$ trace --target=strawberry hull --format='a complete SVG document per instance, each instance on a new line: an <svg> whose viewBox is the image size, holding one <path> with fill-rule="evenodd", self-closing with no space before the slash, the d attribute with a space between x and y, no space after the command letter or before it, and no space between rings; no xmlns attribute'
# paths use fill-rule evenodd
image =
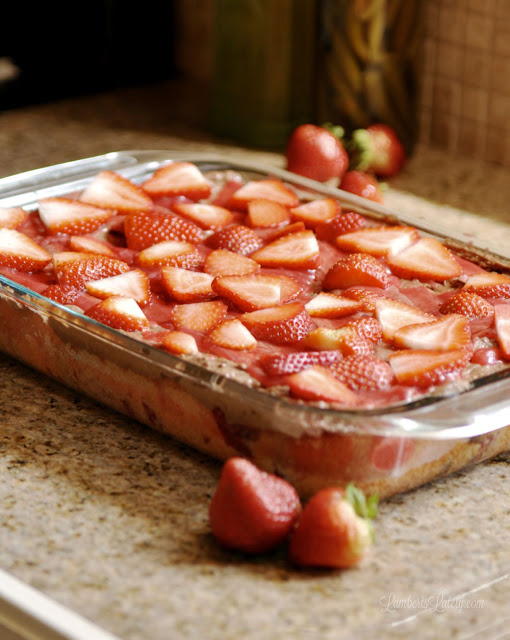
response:
<svg viewBox="0 0 510 640"><path fill-rule="evenodd" d="M270 375L259 366L262 358L308 350L299 344L279 345L261 335L253 349L235 351L216 344L206 332L183 329L195 338L199 353L177 357L160 346L171 331L182 330L174 321L179 302L168 298L161 288L159 269L145 268L150 277L153 297L143 310L150 323L143 333L118 331L97 323L78 312L99 301L82 291L70 309L39 296L50 285L55 284L50 268L34 274L18 272L3 266L0 287L0 349L36 369L118 411L222 460L235 455L249 456L260 468L285 476L304 497L325 486L344 485L351 481L370 492L377 492L382 497L410 489L436 477L497 454L510 447L510 430L490 408L502 400L497 391L506 381L506 366L483 351L493 349L497 339L488 320L470 321L474 338L483 341L476 346L477 358L466 368L467 376L493 375L495 385L482 384L464 394L470 383L469 376L434 391L436 399L408 385L393 384L388 388L356 391L356 402L349 406L336 403L338 385L332 383L331 402L316 400L307 402L289 397L284 375ZM317 272L261 266L266 275L294 277L303 288L287 305L304 305L331 266L346 254L326 242L319 242L324 261ZM390 285L379 292L397 297L403 304L420 304L425 313L436 314L442 292L424 292L416 282L400 284L390 275ZM141 182L147 178L156 159L163 165L169 158L155 152L136 153L138 171L128 174ZM313 318L313 325L338 329L364 316L374 317L374 312L362 311L346 318ZM23 229L34 240L46 237L35 221L24 222ZM239 318L244 311L226 306L218 322ZM56 248L49 253L69 251L65 237L55 236ZM385 357L383 345L375 341L372 347L379 358ZM111 167L113 171L121 169L124 155L118 154ZM60 197L72 191L62 178ZM480 271L469 269L467 260L463 267L466 277ZM474 421L477 410L483 410L483 420ZM502 388L503 398L509 398L508 390ZM0 202L2 207L21 203ZM325 355L319 366L329 363ZM129 270L139 268L129 261ZM214 183L214 174L206 177ZM282 321L272 316L270 322ZM203 167L217 166L212 162Z"/></svg>

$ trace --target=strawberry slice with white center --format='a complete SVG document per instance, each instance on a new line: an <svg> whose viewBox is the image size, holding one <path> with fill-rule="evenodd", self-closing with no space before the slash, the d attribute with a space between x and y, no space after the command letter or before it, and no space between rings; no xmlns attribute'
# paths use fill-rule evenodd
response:
<svg viewBox="0 0 510 640"><path fill-rule="evenodd" d="M109 219L112 211L68 198L47 198L39 202L39 216L45 226L50 234L63 233L72 234L87 233L95 230Z"/></svg>
<svg viewBox="0 0 510 640"><path fill-rule="evenodd" d="M209 299L215 297L215 293L212 289L211 285L214 278L210 274L183 269L175 267L163 267L161 272L162 274L162 282L166 290L172 298L180 302L197 302Z"/></svg>
<svg viewBox="0 0 510 640"><path fill-rule="evenodd" d="M383 291L377 289L360 287L352 287L342 292L343 296L360 302L366 312L372 313L375 312L375 304L376 300L383 297L387 297Z"/></svg>
<svg viewBox="0 0 510 640"><path fill-rule="evenodd" d="M111 257L116 257L114 251L105 243L88 236L71 236L69 243L70 248L75 252L103 255Z"/></svg>
<svg viewBox="0 0 510 640"><path fill-rule="evenodd" d="M16 269L23 272L41 271L51 261L51 255L30 238L24 234L13 229L3 228L0 231L0 265Z"/></svg>
<svg viewBox="0 0 510 640"><path fill-rule="evenodd" d="M434 385L438 385L446 382L457 376L469 361L471 354L469 350L462 349L450 351L406 350L397 352L389 356L389 361L398 383L404 385L416 386L425 388Z"/></svg>
<svg viewBox="0 0 510 640"><path fill-rule="evenodd" d="M98 280L127 272L131 269L128 264L118 259L100 255L96 255L73 252L62 252L53 255L53 264L59 285L74 287L80 289L84 288L86 282L94 280Z"/></svg>
<svg viewBox="0 0 510 640"><path fill-rule="evenodd" d="M25 221L28 216L28 212L21 208L16 207L10 208L6 208L0 207L0 228L5 228L14 229L18 227Z"/></svg>
<svg viewBox="0 0 510 640"><path fill-rule="evenodd" d="M494 306L495 316L495 324L498 343L505 359L510 360L510 304L498 304Z"/></svg>
<svg viewBox="0 0 510 640"><path fill-rule="evenodd" d="M331 220L340 213L341 207L338 201L331 198L313 200L298 206L291 209L291 214L296 220L301 221L309 228L314 228L319 224Z"/></svg>
<svg viewBox="0 0 510 640"><path fill-rule="evenodd" d="M392 227L380 227L364 229L341 235L336 239L336 243L339 248L346 251L359 252L366 253L375 256L385 256L401 251L418 240L419 236L417 230L411 227L401 226L396 226Z"/></svg>
<svg viewBox="0 0 510 640"><path fill-rule="evenodd" d="M220 301L210 301L208 302L201 302L177 305L172 309L171 316L171 320L177 328L205 333L209 332L225 318L227 311L226 305Z"/></svg>
<svg viewBox="0 0 510 640"><path fill-rule="evenodd" d="M142 187L146 192L152 196L168 196L181 195L193 200L199 200L203 198L207 198L211 192L211 184L194 164L187 162L173 162L162 167L155 171L153 175L143 183Z"/></svg>
<svg viewBox="0 0 510 640"><path fill-rule="evenodd" d="M284 276L276 276L256 273L254 274L217 277L214 281L212 287L215 292L228 300L244 311L251 311L274 306L287 301L300 292L300 285L290 277Z"/></svg>
<svg viewBox="0 0 510 640"><path fill-rule="evenodd" d="M285 382L289 387L290 393L294 396L301 399L313 401L321 401L341 404L347 406L355 406L357 403L357 396L341 382L333 376L329 370L320 366L312 366L298 373L293 374L285 378Z"/></svg>
<svg viewBox="0 0 510 640"><path fill-rule="evenodd" d="M224 348L236 350L247 350L252 349L256 346L257 341L247 328L237 319L230 319L218 326L210 333L210 339L216 344Z"/></svg>
<svg viewBox="0 0 510 640"><path fill-rule="evenodd" d="M197 269L202 263L202 257L195 247L191 244L187 242L174 240L167 241L158 243L140 252L137 257L138 264L143 267L168 266L174 266L192 270Z"/></svg>
<svg viewBox="0 0 510 640"><path fill-rule="evenodd" d="M438 281L442 282L462 275L462 269L452 253L440 242L434 238L422 238L398 253L387 256L387 262L394 274L403 278Z"/></svg>
<svg viewBox="0 0 510 640"><path fill-rule="evenodd" d="M263 227L261 228L273 227L288 223L290 220L290 214L287 208L281 204L268 200L260 199L256 199L248 202L248 212L247 219L251 227Z"/></svg>
<svg viewBox="0 0 510 640"><path fill-rule="evenodd" d="M470 291L484 298L510 298L510 276L494 272L487 272L485 273L475 274L468 279L463 289L465 291Z"/></svg>
<svg viewBox="0 0 510 640"><path fill-rule="evenodd" d="M441 313L450 314L459 314L472 319L490 317L494 315L494 309L493 305L481 296L471 291L462 289L461 291L455 294L444 303L440 309Z"/></svg>
<svg viewBox="0 0 510 640"><path fill-rule="evenodd" d="M129 332L136 331L141 331L149 326L149 322L141 309L135 300L127 297L119 296L112 296L102 301L87 311L88 316L103 324L105 324L113 328Z"/></svg>
<svg viewBox="0 0 510 640"><path fill-rule="evenodd" d="M305 369L313 365L319 365L324 367L328 367L340 361L342 357L341 353L337 350L329 351L301 351L289 353L283 353L264 357L260 362L261 367L267 375L272 376L286 375L296 373Z"/></svg>
<svg viewBox="0 0 510 640"><path fill-rule="evenodd" d="M332 367L332 373L344 384L350 389L354 391L372 391L386 389L391 385L394 377L393 371L388 363L374 356L358 355L351 355L341 360Z"/></svg>
<svg viewBox="0 0 510 640"><path fill-rule="evenodd" d="M390 284L388 271L384 264L372 256L360 253L355 253L350 255L343 257L335 263L327 273L323 283L324 289L344 289L355 286L369 286L385 288Z"/></svg>
<svg viewBox="0 0 510 640"><path fill-rule="evenodd" d="M418 350L449 350L467 348L470 344L471 339L469 323L468 319L462 316L452 314L430 322L409 325L402 327L396 331L393 337L393 341L396 346L403 348Z"/></svg>
<svg viewBox="0 0 510 640"><path fill-rule="evenodd" d="M311 317L318 317L334 319L355 313L363 309L362 304L353 300L325 292L321 292L304 305Z"/></svg>
<svg viewBox="0 0 510 640"><path fill-rule="evenodd" d="M165 335L162 341L161 346L168 351L174 354L183 355L189 355L198 353L199 351L195 338L191 335L187 333L179 331L172 331Z"/></svg>
<svg viewBox="0 0 510 640"><path fill-rule="evenodd" d="M303 222L300 221L289 224L287 224L276 230L271 234L269 240L273 241L279 238L293 234L305 231L306 228Z"/></svg>
<svg viewBox="0 0 510 640"><path fill-rule="evenodd" d="M204 265L204 270L208 273L214 276L241 275L245 275L256 272L260 270L260 265L252 259L224 249L218 249L213 251L206 257Z"/></svg>
<svg viewBox="0 0 510 640"><path fill-rule="evenodd" d="M319 263L319 246L316 237L312 231L304 231L281 237L255 252L251 256L253 260L266 267L280 267L290 269L314 269L318 267Z"/></svg>
<svg viewBox="0 0 510 640"><path fill-rule="evenodd" d="M308 333L313 328L313 324L309 315L301 303L291 303L283 305L255 311L241 315L240 319L243 323L257 339L262 340L281 345L292 345L301 341Z"/></svg>
<svg viewBox="0 0 510 640"><path fill-rule="evenodd" d="M154 207L151 198L138 186L119 174L111 171L103 171L96 175L92 182L89 184L81 195L80 200L87 203L100 207L117 210L122 212L145 211L149 211Z"/></svg>
<svg viewBox="0 0 510 640"><path fill-rule="evenodd" d="M199 227L192 222L184 219L172 214L159 214L135 213L127 216L124 223L124 229L128 248L135 250L142 250L160 242L168 240L175 240L184 241L192 243L199 243L203 238L203 233Z"/></svg>
<svg viewBox="0 0 510 640"><path fill-rule="evenodd" d="M348 211L336 216L332 219L321 223L316 227L315 231L318 239L334 243L338 236L365 228L367 225L367 219L355 212L351 211Z"/></svg>
<svg viewBox="0 0 510 640"><path fill-rule="evenodd" d="M374 351L374 347L373 343L360 335L355 327L351 325L346 325L337 329L331 329L320 327L311 331L305 338L302 345L312 349L329 351L330 350L339 350L345 356L355 355L366 356L373 355Z"/></svg>
<svg viewBox="0 0 510 640"><path fill-rule="evenodd" d="M133 299L139 304L143 306L149 302L150 298L150 294L149 277L142 271L137 269L114 276L98 280L87 282L85 286L88 293L93 296L103 299L114 296L119 296Z"/></svg>
<svg viewBox="0 0 510 640"><path fill-rule="evenodd" d="M417 308L395 300L387 298L382 298L375 301L376 317L382 328L384 338L391 341L398 330L408 325L431 322L436 320L435 316L424 312Z"/></svg>
<svg viewBox="0 0 510 640"><path fill-rule="evenodd" d="M243 225L233 224L218 231L208 238L208 245L215 249L225 249L243 255L247 255L252 253L261 247L263 243L260 237L250 228Z"/></svg>
<svg viewBox="0 0 510 640"><path fill-rule="evenodd" d="M266 180L249 181L235 191L230 200L227 206L241 210L246 210L249 202L258 199L263 199L278 203L287 207L297 207L299 204L299 199L295 193L281 181L276 179L264 179Z"/></svg>
<svg viewBox="0 0 510 640"><path fill-rule="evenodd" d="M210 204L192 203L180 203L178 202L172 205L173 210L197 224L200 227L204 229L212 229L225 226L232 223L234 216L228 209L218 206Z"/></svg>

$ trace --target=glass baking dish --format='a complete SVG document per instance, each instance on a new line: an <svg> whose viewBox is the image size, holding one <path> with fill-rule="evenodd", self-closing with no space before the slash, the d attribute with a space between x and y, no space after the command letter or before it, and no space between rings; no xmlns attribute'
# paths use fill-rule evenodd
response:
<svg viewBox="0 0 510 640"><path fill-rule="evenodd" d="M287 477L306 496L320 487L354 481L368 491L377 492L382 497L412 488L432 479L490 457L510 447L510 367L458 387L452 385L425 398L383 409L361 410L337 410L304 404L245 384L233 370L220 363L212 368L166 353L131 336L100 324L76 311L52 301L0 275L0 350L113 408L220 459L235 455L249 456L262 467ZM459 254L483 266L510 272L510 260L425 228L409 217L399 217L381 206L358 197L275 168L241 164L217 157L161 151L123 151L35 170L0 180L0 206L35 209L40 198L80 192L97 172L109 168L138 183L169 160L186 160L196 163L204 173L232 170L249 179L275 175L295 187L302 197L332 196L351 208L378 220L410 224L440 239Z"/></svg>

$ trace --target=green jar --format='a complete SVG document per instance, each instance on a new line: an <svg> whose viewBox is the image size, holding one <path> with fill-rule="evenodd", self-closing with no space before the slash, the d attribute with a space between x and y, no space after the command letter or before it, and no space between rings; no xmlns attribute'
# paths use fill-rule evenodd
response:
<svg viewBox="0 0 510 640"><path fill-rule="evenodd" d="M319 98L318 113L319 121L330 121L350 129L363 128L375 122L382 122L393 127L410 152L416 139L418 128L418 92L417 81L421 56L421 16L424 0L324 0L321 16L321 35L318 62L319 84Z"/></svg>
<svg viewBox="0 0 510 640"><path fill-rule="evenodd" d="M282 148L294 127L313 118L314 96L313 83L316 58L316 0L215 0L215 33L214 42L215 62L210 119L211 128L214 133L247 145L269 148Z"/></svg>

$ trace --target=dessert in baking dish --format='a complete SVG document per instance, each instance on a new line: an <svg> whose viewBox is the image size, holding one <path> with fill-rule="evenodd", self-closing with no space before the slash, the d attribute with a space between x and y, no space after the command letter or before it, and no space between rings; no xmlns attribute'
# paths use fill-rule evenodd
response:
<svg viewBox="0 0 510 640"><path fill-rule="evenodd" d="M196 165L177 161L161 167L140 186L109 170L98 174L80 195L41 199L36 211L0 209L0 273L59 303L77 308L94 320L132 334L154 346L211 367L222 358L232 364L230 376L243 371L243 382L304 402L352 410L395 406L434 392L463 388L473 379L501 367L510 356L510 276L486 270L454 254L444 244L408 226L380 224L354 211L344 211L333 198L312 199L276 179L244 181L233 172L204 176Z"/></svg>

